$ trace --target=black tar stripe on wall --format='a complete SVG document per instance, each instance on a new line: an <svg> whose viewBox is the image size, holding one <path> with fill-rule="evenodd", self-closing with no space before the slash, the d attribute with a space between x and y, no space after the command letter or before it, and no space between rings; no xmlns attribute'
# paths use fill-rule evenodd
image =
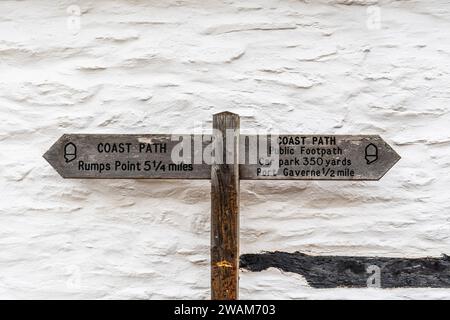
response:
<svg viewBox="0 0 450 320"><path fill-rule="evenodd" d="M440 258L417 258L413 259L403 258L369 257L335 256L311 256L298 252L291 253L281 252L269 252L258 254L245 254L240 256L240 267L252 271L261 271L271 267L277 268L286 272L291 272L299 274L306 278L308 284L315 288L358 287L367 287L367 279L374 274L374 268L379 270L381 288L421 287L444 288L450 288L450 257L445 255Z"/></svg>

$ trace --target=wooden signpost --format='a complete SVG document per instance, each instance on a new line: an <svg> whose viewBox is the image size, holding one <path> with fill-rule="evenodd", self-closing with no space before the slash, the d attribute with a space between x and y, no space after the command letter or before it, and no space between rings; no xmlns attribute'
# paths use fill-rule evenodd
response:
<svg viewBox="0 0 450 320"><path fill-rule="evenodd" d="M217 300L231 300L238 299L239 260L239 180L379 180L401 157L378 135L240 135L239 115L228 112L213 115L213 135L129 134L64 134L43 156L63 178L128 179L211 179L211 298Z"/></svg>

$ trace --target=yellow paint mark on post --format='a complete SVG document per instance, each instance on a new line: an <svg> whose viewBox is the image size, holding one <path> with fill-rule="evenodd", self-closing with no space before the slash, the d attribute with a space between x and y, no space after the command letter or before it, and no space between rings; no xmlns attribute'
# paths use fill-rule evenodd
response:
<svg viewBox="0 0 450 320"><path fill-rule="evenodd" d="M233 267L231 263L225 260L219 262L218 263L217 261L216 266L220 267L231 268Z"/></svg>

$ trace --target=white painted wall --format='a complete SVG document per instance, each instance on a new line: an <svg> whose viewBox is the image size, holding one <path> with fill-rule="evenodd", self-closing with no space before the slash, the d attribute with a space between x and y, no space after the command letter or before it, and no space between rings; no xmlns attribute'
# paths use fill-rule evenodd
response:
<svg viewBox="0 0 450 320"><path fill-rule="evenodd" d="M74 298L127 299L188 298L205 299L209 297L209 185L208 181L62 180L41 156L62 133L150 133L191 132L202 126L209 127L212 113L227 110L243 114L242 127L263 132L273 127L287 133L381 134L403 158L380 182L241 182L241 253L252 253L266 250L299 251L321 255L374 255L408 257L437 256L450 252L450 104L450 2L446 0L374 1L317 0L311 1L278 0L94 1L30 1L0 1L0 298ZM449 289L338 289L318 290L309 288L302 277L270 269L261 273L241 272L241 298L450 298ZM81 8L80 16L75 15L77 7Z"/></svg>

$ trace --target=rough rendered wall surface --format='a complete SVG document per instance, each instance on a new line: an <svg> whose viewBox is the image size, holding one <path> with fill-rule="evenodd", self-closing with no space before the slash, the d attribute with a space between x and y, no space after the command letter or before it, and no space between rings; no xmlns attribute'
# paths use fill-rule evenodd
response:
<svg viewBox="0 0 450 320"><path fill-rule="evenodd" d="M190 132L211 126L212 113L227 110L242 114L241 128L263 133L272 128L288 133L380 134L403 158L380 182L307 182L247 181L241 183L241 253L279 251L331 256L436 257L450 253L450 88L450 4L449 0L369 1L318 0L310 1L278 0L94 1L33 0L0 2L0 298L118 298L122 299L209 298L209 247L210 183L206 181L106 180L62 180L41 156L62 133L155 133ZM424 288L374 289L361 288L314 289L299 275L272 268L259 272L241 271L241 298L450 298L449 289Z"/></svg>

